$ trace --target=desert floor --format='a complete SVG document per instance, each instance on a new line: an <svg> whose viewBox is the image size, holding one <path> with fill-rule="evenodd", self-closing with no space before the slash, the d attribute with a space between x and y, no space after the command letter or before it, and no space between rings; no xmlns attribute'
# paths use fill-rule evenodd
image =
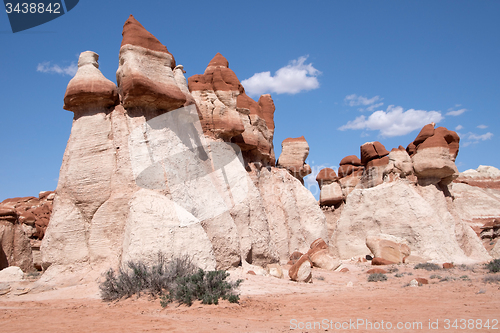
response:
<svg viewBox="0 0 500 333"><path fill-rule="evenodd" d="M42 292L30 288L30 282L11 283L11 291L0 297L0 332L230 332L323 332L327 331L358 332L500 332L500 283L485 283L482 278L496 275L488 273L480 264L473 267L456 267L448 270L432 271L414 269L414 265L399 265L391 268L399 270L387 273L388 281L368 283L366 270L374 267L364 263L345 262L343 266L348 268L349 272L337 272L313 269L313 283L305 284L272 277L251 275L240 269L231 272L231 279L245 279L240 288L241 298L239 304L231 304L223 300L217 305L203 305L198 302L189 307L171 304L166 308L162 308L158 299L152 300L145 296L131 298L114 302L103 302L95 285L84 285L61 288ZM428 278L429 284L411 288L408 283L416 277ZM387 271L392 267L384 266Z"/></svg>

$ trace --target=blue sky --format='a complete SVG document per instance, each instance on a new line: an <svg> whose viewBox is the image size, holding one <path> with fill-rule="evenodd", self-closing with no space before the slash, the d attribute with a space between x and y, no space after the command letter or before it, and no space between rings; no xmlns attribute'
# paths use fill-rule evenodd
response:
<svg viewBox="0 0 500 333"><path fill-rule="evenodd" d="M274 144L278 157L284 138L304 135L310 146L309 163L316 172L323 167L336 167L345 155L359 154L359 146L368 141L379 140L389 149L410 143L423 125L432 120L461 134L461 148L456 162L460 171L484 165L500 166L498 150L500 119L500 37L500 1L317 1L258 1L246 2L224 1L97 1L81 0L73 10L49 23L13 35L5 12L0 13L0 71L1 125L0 201L8 197L37 195L39 191L55 189L64 150L70 133L73 114L62 109L64 93L81 52L90 50L98 53L101 72L114 82L123 24L131 13L165 45L187 72L186 76L202 73L216 52L222 53L249 93L271 93L276 104Z"/></svg>

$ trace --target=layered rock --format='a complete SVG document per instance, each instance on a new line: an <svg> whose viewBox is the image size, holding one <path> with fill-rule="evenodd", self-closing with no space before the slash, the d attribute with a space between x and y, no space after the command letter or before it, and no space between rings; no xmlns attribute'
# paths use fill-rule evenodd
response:
<svg viewBox="0 0 500 333"><path fill-rule="evenodd" d="M383 174L386 167L389 163L389 157L386 156L390 154L381 143L377 141L373 142L368 142L364 144L360 147L361 158L361 162L364 166L364 170L363 174L361 178L360 185L364 188L368 188L373 187L379 185L383 183Z"/></svg>
<svg viewBox="0 0 500 333"><path fill-rule="evenodd" d="M189 89L196 102L203 131L206 134L218 138L229 140L233 137L243 133L245 129L239 113L236 108L237 98L244 90L234 72L228 68L229 64L227 60L219 53L209 62L204 74L191 76L188 80L189 84Z"/></svg>
<svg viewBox="0 0 500 333"><path fill-rule="evenodd" d="M52 201L54 198L54 192L50 191L45 191L40 193L38 198L34 197L11 198L5 200L0 203L0 227L1 231L0 242L2 253L0 256L0 269L10 266L19 266L25 272L31 271L35 268L41 269L41 260L39 252L40 240L44 238L45 231L49 223L50 216L52 211Z"/></svg>
<svg viewBox="0 0 500 333"><path fill-rule="evenodd" d="M500 184L500 171L493 167L485 166L481 166L474 170L468 170L460 173L458 178L449 186L450 192L453 197L454 212L457 217L468 223L483 241L483 245L490 253L494 258L500 258L500 253L498 250L498 241L496 237L487 237L490 233L494 236L495 232L494 228L489 227L495 225L495 220L500 220L500 188L496 185Z"/></svg>
<svg viewBox="0 0 500 333"><path fill-rule="evenodd" d="M117 81L120 92L122 106L128 109L144 107L167 111L178 109L187 102L187 96L181 89L175 79L173 70L176 66L175 59L169 51L131 15L123 26L123 37L120 50L120 66L117 72Z"/></svg>
<svg viewBox="0 0 500 333"><path fill-rule="evenodd" d="M298 179L303 183L303 177L304 177L311 173L311 169L309 165L305 163L306 160L309 153L309 146L307 142L303 136L298 138L289 138L285 139L282 143L282 151L277 163L278 167L284 168L289 171L292 175Z"/></svg>
<svg viewBox="0 0 500 333"><path fill-rule="evenodd" d="M341 186L344 197L346 198L359 183L364 171L364 167L358 157L354 155L350 155L345 157L341 160L340 164L338 171L339 182Z"/></svg>
<svg viewBox="0 0 500 333"><path fill-rule="evenodd" d="M500 170L492 166L486 166L480 165L477 169L473 169L467 170L459 174L459 176L453 182L467 184L469 185L486 189L493 189L500 190Z"/></svg>
<svg viewBox="0 0 500 333"><path fill-rule="evenodd" d="M210 62L203 74L189 77L189 89L196 102L201 123L204 133L210 137L228 142L236 143L242 151L245 162L259 162L266 166L275 164L273 141L274 131L274 114L275 108L274 103L270 95L262 95L258 102L247 96L238 78L230 68L227 60L219 52Z"/></svg>
<svg viewBox="0 0 500 333"><path fill-rule="evenodd" d="M100 109L107 109L118 104L119 100L116 85L112 82L104 77L99 69L98 60L99 56L95 53L87 50L80 55L78 63L78 70L74 78L69 83L64 98L64 109L76 112L83 111L93 107Z"/></svg>
<svg viewBox="0 0 500 333"><path fill-rule="evenodd" d="M320 189L320 198L319 202L320 206L327 206L336 205L342 202L344 198L342 190L336 174L334 170L330 168L324 168L317 174L316 180Z"/></svg>
<svg viewBox="0 0 500 333"><path fill-rule="evenodd" d="M230 83L232 79L214 80L216 73L229 73L223 57L216 56L205 73L213 73L211 84L193 80L194 98L189 91L181 65L175 65L172 55L132 17L125 23L117 78L121 104L113 106L93 103L68 106L75 114L71 133L63 160L51 220L42 244L43 264L50 266L44 275L46 279L64 276L69 271L91 278L110 268L116 268L131 260L143 260L146 264L155 260L158 252L163 252L168 258L183 255L192 257L195 264L204 269L225 269L242 264L265 265L287 260L293 251L307 251L309 244L319 237L326 238L325 218L311 193L286 170L263 166L271 164L273 150L261 151L257 143L246 151L236 138L248 131L244 121L244 132L230 138L239 145L228 142L230 135L240 132L241 127L231 128L231 117L223 118L225 112L235 105L241 119L247 118L252 130L268 131L274 109L272 100L264 95L258 102L243 99L240 105L241 90L235 103L233 91L219 89L219 84ZM208 119L202 127L200 116L211 115L201 111L204 101L199 97L209 90L223 104L216 113L217 122ZM80 70L72 81L78 83L85 78ZM199 89L199 82L207 85ZM79 94L89 93L83 89Z"/></svg>
<svg viewBox="0 0 500 333"><path fill-rule="evenodd" d="M416 138L406 149L412 160L415 173L419 180L423 185L440 183L443 185L447 185L454 179L458 177L458 171L454 162L458 153L459 147L459 138L455 131L450 131L443 127L434 128L436 124L432 123L423 127L423 128Z"/></svg>

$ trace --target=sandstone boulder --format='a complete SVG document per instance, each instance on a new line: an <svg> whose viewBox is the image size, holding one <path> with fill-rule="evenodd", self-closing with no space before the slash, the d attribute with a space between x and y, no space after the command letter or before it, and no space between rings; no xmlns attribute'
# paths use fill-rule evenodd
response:
<svg viewBox="0 0 500 333"><path fill-rule="evenodd" d="M372 265L389 265L396 264L396 262L390 261L386 259L382 258L374 257L371 262Z"/></svg>
<svg viewBox="0 0 500 333"><path fill-rule="evenodd" d="M390 235L382 234L376 235L371 235L366 238L366 244L375 257L380 258L396 263L403 263L405 258L409 256L411 252L407 241L401 238L395 237Z"/></svg>
<svg viewBox="0 0 500 333"><path fill-rule="evenodd" d="M283 278L283 271L282 267L278 264L268 264L266 267L267 274L268 274L271 276L278 278Z"/></svg>
<svg viewBox="0 0 500 333"><path fill-rule="evenodd" d="M305 254L290 268L289 272L289 276L291 280L298 282L312 282L312 264L307 254Z"/></svg>
<svg viewBox="0 0 500 333"><path fill-rule="evenodd" d="M365 273L370 274L387 274L387 271L383 269L379 268L372 268L374 269L370 269Z"/></svg>
<svg viewBox="0 0 500 333"><path fill-rule="evenodd" d="M15 266L11 266L0 270L0 281L1 283L6 282L15 282L22 281L24 276L23 270L19 267Z"/></svg>

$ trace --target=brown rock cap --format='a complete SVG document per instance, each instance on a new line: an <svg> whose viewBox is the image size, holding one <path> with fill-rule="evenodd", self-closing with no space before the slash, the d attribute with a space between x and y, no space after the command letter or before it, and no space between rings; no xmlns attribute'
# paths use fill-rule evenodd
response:
<svg viewBox="0 0 500 333"><path fill-rule="evenodd" d="M122 40L121 47L128 44L143 47L153 51L167 53L171 55L172 59L171 68L174 69L176 65L175 60L172 54L168 51L167 47L162 44L157 38L148 31L132 16L131 14L124 24L122 34L123 38Z"/></svg>

